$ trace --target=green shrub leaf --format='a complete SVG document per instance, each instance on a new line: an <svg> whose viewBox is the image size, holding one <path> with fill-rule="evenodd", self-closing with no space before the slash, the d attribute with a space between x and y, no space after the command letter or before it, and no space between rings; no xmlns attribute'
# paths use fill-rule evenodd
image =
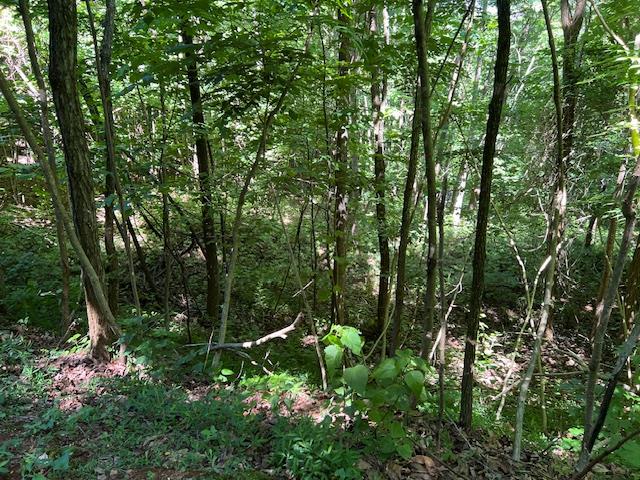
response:
<svg viewBox="0 0 640 480"><path fill-rule="evenodd" d="M421 393L423 386L425 378L423 373L417 370L412 370L407 373L404 378L406 384L414 395L418 396Z"/></svg>
<svg viewBox="0 0 640 480"><path fill-rule="evenodd" d="M325 348L325 356L327 367L330 372L334 371L342 365L343 349L335 344L331 344Z"/></svg>
<svg viewBox="0 0 640 480"><path fill-rule="evenodd" d="M350 387L357 393L363 396L365 392L369 374L367 367L363 365L356 365L356 366L345 369L343 374L346 384Z"/></svg>

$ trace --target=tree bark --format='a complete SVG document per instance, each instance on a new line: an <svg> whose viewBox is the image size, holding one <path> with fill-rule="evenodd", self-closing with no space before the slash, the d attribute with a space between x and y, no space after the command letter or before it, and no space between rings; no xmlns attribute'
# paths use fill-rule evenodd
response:
<svg viewBox="0 0 640 480"><path fill-rule="evenodd" d="M607 235L605 246L604 258L602 275L597 295L596 304L596 317L602 309L602 301L610 280L611 275L613 254L616 241L618 220L614 214L609 220ZM613 193L613 199L615 203L619 202L622 198L623 192L624 182L626 174L626 158L621 164L617 176L615 189ZM594 322L591 337L593 340L596 326Z"/></svg>
<svg viewBox="0 0 640 480"><path fill-rule="evenodd" d="M49 167L53 175L55 186L59 188L57 172L55 149L52 130L49 121L49 107L47 91L38 58L34 34L32 25L30 9L28 0L19 0L19 8L25 29L29 59L38 89L38 99L40 110L40 124ZM70 271L68 254L62 214L58 207L53 203L56 220L56 233L60 257L62 287L61 292L61 333L66 333L70 320L70 305L69 301L70 289Z"/></svg>
<svg viewBox="0 0 640 480"><path fill-rule="evenodd" d="M565 169L566 165L564 153L562 96L557 54L550 17L546 0L541 0L551 55L554 87L554 100L556 119L556 148L555 171L556 178L552 206L552 215L546 264L544 297L540 319L536 332L532 354L520 388L516 416L516 422L514 438L513 457L516 461L520 461L524 416L529 386L540 357L543 338L547 330L553 299L553 290L558 250L560 245L562 233L562 223L566 207Z"/></svg>
<svg viewBox="0 0 640 480"><path fill-rule="evenodd" d="M498 36L493 89L493 93L489 106L489 113L487 121L482 163L480 192L474 249L472 286L471 290L472 294L466 320L467 326L464 362L461 390L461 398L460 423L463 428L468 429L472 426L474 376L473 369L475 361L477 339L484 287L484 273L486 254L486 237L491 197L491 188L493 169L493 163L502 110L506 94L507 76L510 48L510 0L497 0L498 22Z"/></svg>
<svg viewBox="0 0 640 480"><path fill-rule="evenodd" d="M433 333L437 269L437 222L436 213L437 207L436 200L437 192L434 151L433 153L433 135L431 123L431 89L430 72L427 59L427 42L430 36L432 23L436 0L428 0L426 11L423 0L413 0L412 8L418 65L418 74L420 81L419 94L421 98L420 119L421 123L427 188L427 228L428 232L427 251L426 285L424 297L424 304L422 356L427 359L431 348Z"/></svg>
<svg viewBox="0 0 640 480"><path fill-rule="evenodd" d="M124 225L128 215L123 193L118 175L117 166L115 125L113 113L110 72L111 64L113 39L115 30L115 17L116 11L115 0L106 0L106 8L102 42L99 47L90 1L86 0L87 11L94 48L98 80L103 111L104 131L106 150L105 209L105 248L107 252L107 288L112 312L117 313L119 292L118 265L117 253L114 242L114 235L116 219L114 205L117 197ZM138 315L142 315L141 307L138 293L136 276L129 236L127 228L122 228L120 232L124 243L133 301Z"/></svg>
<svg viewBox="0 0 640 480"><path fill-rule="evenodd" d="M348 228L348 206L349 200L348 187L349 155L348 146L348 115L346 110L349 100L349 90L345 83L349 71L350 53L350 43L346 32L342 30L340 34L340 41L338 53L338 74L340 82L338 86L337 99L339 112L337 122L335 165L335 197L334 224L335 244L333 278L333 287L335 295L335 322L339 324L345 324L347 320L345 298L347 263ZM338 22L343 28L347 28L349 24L348 16L339 8L338 13Z"/></svg>
<svg viewBox="0 0 640 480"><path fill-rule="evenodd" d="M192 110L192 119L196 141L196 153L198 165L198 176L200 192L203 237L204 241L204 254L206 263L207 285L207 292L206 309L209 320L213 322L217 321L220 302L219 269L216 238L215 233L215 222L212 201L212 192L213 188L212 181L213 167L209 152L205 130L205 124L196 57L193 47L193 37L184 30L182 36L184 44L189 47L184 54L187 60L187 72L189 91Z"/></svg>
<svg viewBox="0 0 640 480"><path fill-rule="evenodd" d="M397 265L394 317L389 345L389 354L394 355L397 348L404 307L406 264L406 259L410 233L413 207L415 203L415 184L421 127L419 112L421 108L421 96L416 92L412 125L410 147L403 197L403 202Z"/></svg>
<svg viewBox="0 0 640 480"><path fill-rule="evenodd" d="M390 254L386 210L385 193L386 189L385 180L386 165L384 143L384 122L382 110L386 102L386 73L381 80L378 65L373 65L371 76L371 99L373 111L374 165L374 180L376 199L376 212L380 267L377 309L377 321L375 337L379 336L384 330L387 321L386 314L389 301L390 267ZM379 52L378 44L379 40L376 8L374 4L369 13L369 30L372 37L373 47L373 58L378 58Z"/></svg>
<svg viewBox="0 0 640 480"><path fill-rule="evenodd" d="M62 138L67 170L75 228L82 247L97 276L99 283L97 287L89 280L87 270L83 267L83 280L91 345L91 356L99 361L107 361L110 356L107 348L113 337L112 313L107 305L100 305L97 291L103 283L103 269L97 235L96 210L90 160L85 135L85 126L77 89L77 14L75 2L70 2L63 0L48 0L50 48L49 55L49 78Z"/></svg>
<svg viewBox="0 0 640 480"><path fill-rule="evenodd" d="M548 267L542 315L546 316L546 324L545 337L549 340L553 340L553 298L557 259L561 254L565 225L566 197L566 170L572 158L576 115L578 74L576 60L576 47L582 24L586 0L577 0L573 14L570 9L569 0L561 0L561 18L564 40L563 53L562 104L562 154L561 165L557 165L554 198L552 202L552 230L549 238L548 253L551 257L551 261ZM547 297L546 290L551 290Z"/></svg>

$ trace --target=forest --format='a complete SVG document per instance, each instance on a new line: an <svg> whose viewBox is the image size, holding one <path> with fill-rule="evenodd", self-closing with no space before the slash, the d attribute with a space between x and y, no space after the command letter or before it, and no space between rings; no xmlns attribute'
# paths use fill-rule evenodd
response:
<svg viewBox="0 0 640 480"><path fill-rule="evenodd" d="M637 223L640 177L640 1L633 0L0 0L0 479L489 479L640 479L640 274L640 227Z"/></svg>

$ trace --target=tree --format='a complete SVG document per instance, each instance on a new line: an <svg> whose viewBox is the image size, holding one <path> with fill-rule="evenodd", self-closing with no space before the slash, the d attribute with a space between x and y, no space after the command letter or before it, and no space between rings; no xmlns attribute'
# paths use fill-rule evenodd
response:
<svg viewBox="0 0 640 480"><path fill-rule="evenodd" d="M106 275L108 295L112 312L117 313L119 293L118 260L114 240L114 233L116 221L114 205L117 197L122 217L122 225L120 229L125 248L130 282L134 305L138 315L142 315L128 229L126 227L128 220L127 206L125 202L117 167L116 143L117 139L115 133L110 73L115 22L116 9L114 0L107 0L102 43L99 45L90 2L86 2L90 30L93 42L101 101L104 117L104 136L106 148L105 203L105 249L108 257Z"/></svg>
<svg viewBox="0 0 640 480"><path fill-rule="evenodd" d="M351 58L348 32L349 20L346 12L342 7L338 9L337 19L342 26L340 36L338 54L338 74L340 78L336 93L339 111L337 119L335 160L335 193L334 222L335 244L333 272L333 286L335 301L335 321L339 324L346 324L347 316L345 300L347 265L348 231L348 217L349 193L348 182L349 162L348 137L349 133L348 126L349 117L346 109L349 102L349 91L346 78L349 74L349 65Z"/></svg>
<svg viewBox="0 0 640 480"><path fill-rule="evenodd" d="M433 147L433 134L431 124L431 85L427 54L427 42L430 36L436 0L428 0L426 12L423 0L413 0L412 8L418 63L418 75L420 82L418 93L420 97L420 107L419 114L422 130L423 146L426 176L427 202L427 228L428 232L426 282L424 301L424 307L422 353L423 357L428 358L432 342L434 319L437 267L437 242L436 193L437 187L436 182L435 161Z"/></svg>
<svg viewBox="0 0 640 480"><path fill-rule="evenodd" d="M556 118L556 142L555 175L556 179L552 204L552 215L549 245L545 261L546 269L543 306L535 337L533 349L524 377L521 383L516 416L516 424L514 440L513 456L514 460L520 461L524 416L524 412L529 386L540 357L543 337L547 330L552 300L557 254L562 234L562 225L566 209L566 188L565 184L566 170L563 136L563 118L561 88L557 56L551 21L546 0L541 0L551 56L552 70L554 85L554 102Z"/></svg>
<svg viewBox="0 0 640 480"><path fill-rule="evenodd" d="M376 213L380 259L380 269L378 293L376 334L382 334L387 321L390 289L390 273L391 265L386 211L385 194L386 189L385 180L386 163L384 153L384 127L383 108L386 102L387 90L387 82L386 73L381 80L378 65L373 65L371 76L371 102L373 109L374 171L376 198ZM377 61L379 57L378 40L378 20L376 7L374 4L369 12L369 30L372 36L373 48L372 57ZM384 32L386 38L388 32Z"/></svg>
<svg viewBox="0 0 640 480"><path fill-rule="evenodd" d="M473 371L474 367L478 334L480 312L482 305L482 297L484 290L484 273L486 257L486 236L491 198L491 187L496 144L504 101L506 96L507 78L509 59L511 30L510 23L510 0L498 0L498 35L496 57L494 72L493 93L489 107L482 161L481 181L475 236L473 264L472 294L466 320L465 353L461 389L460 425L468 430L472 424L474 375Z"/></svg>
<svg viewBox="0 0 640 480"><path fill-rule="evenodd" d="M200 192L202 227L207 278L207 292L206 309L209 319L213 322L217 321L219 308L219 277L218 254L215 230L214 212L212 202L213 185L212 181L213 171L213 163L210 157L210 150L206 136L206 128L203 110L196 56L194 50L193 38L184 30L181 36L186 47L185 56L187 63L187 74L192 113L192 118L196 140L196 154L198 166L198 177Z"/></svg>
<svg viewBox="0 0 640 480"><path fill-rule="evenodd" d="M49 103L47 90L40 66L36 47L35 36L33 31L30 8L28 0L21 0L18 5L24 26L31 68L38 87L38 98L40 113L40 126L47 157L47 161L53 176L54 184L50 189L59 185L56 173L56 154L52 130L49 121ZM60 255L60 261L62 273L61 310L62 318L61 331L65 332L70 321L70 273L69 258L66 243L62 213L59 206L53 204L56 220L56 233Z"/></svg>
<svg viewBox="0 0 640 480"><path fill-rule="evenodd" d="M50 0L48 4L49 8L49 31L50 39L49 62L49 78L62 138L70 188L71 202L75 227L80 242L101 283L103 282L103 268L97 236L96 210L93 192L93 182L88 148L84 134L85 127L77 89L77 15L75 3L61 0ZM113 337L114 329L113 316L109 308L98 301L96 288L89 279L85 268L83 275L83 281L91 346L90 355L98 361L107 361L110 355L107 349Z"/></svg>

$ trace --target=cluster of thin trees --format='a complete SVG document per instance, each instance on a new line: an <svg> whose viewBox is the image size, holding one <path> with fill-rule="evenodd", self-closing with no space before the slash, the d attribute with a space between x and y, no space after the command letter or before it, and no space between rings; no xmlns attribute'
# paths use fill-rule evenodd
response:
<svg viewBox="0 0 640 480"><path fill-rule="evenodd" d="M122 239L133 306L141 314L134 254L144 263L122 181L112 91L112 60L116 15L116 0L105 0L101 26L96 25L90 0L85 1L100 96L99 103L87 96L78 74L78 16L76 1L48 0L48 83L41 67L28 0L18 0L31 70L37 89L39 125L31 124L1 68L0 90L42 169L54 209L63 277L63 318L69 319L69 262L68 242L81 265L92 357L99 361L109 360L111 343L122 335L116 321L119 299L117 232ZM434 18L439 5L438 0L413 0L411 9L417 66L408 163L402 191L402 210L396 255L392 255L388 213L389 189L384 114L389 98L389 72L374 65L370 68L371 149L379 264L375 335L385 337L388 354L393 355L400 344L406 288L407 255L411 226L423 183L418 181L419 157L423 155L426 245L422 318L422 355L429 359L434 351L442 381L446 361L447 305L442 268L445 240L445 214L447 197L457 224L471 166L463 164L452 190L439 156L439 146L446 142L452 108L464 72L470 32L491 13L487 0L471 0L457 31L459 48L446 89L444 108L432 109L435 88L440 88L441 73L430 59ZM620 206L624 221L620 235L616 220L610 221L606 246L606 265L601 281L586 385L583 445L578 476L588 469L591 452L603 426L616 384L640 336L640 322L635 321L640 283L640 243L627 269L627 258L635 243L636 193L640 179L640 137L637 114L638 83L631 82L628 93L628 110L632 164L619 177L613 200ZM200 213L197 237L204 259L206 275L206 316L217 328L217 344L225 344L240 245L240 232L244 207L253 180L265 163L275 121L291 95L314 40L318 7L312 9L302 52L267 103L260 119L255 151L247 170L243 173L225 246L219 246L214 196L215 163L207 131L199 60L187 22L180 33L197 171ZM535 319L531 353L519 384L513 458L521 457L524 416L530 384L541 360L542 343L553 335L552 316L558 260L566 244L567 171L572 167L580 82L577 49L588 7L587 0L560 0L562 47L558 49L549 4L541 0L541 14L547 33L553 85L554 125L554 153L545 258L539 270L542 280L542 301L539 311L532 314L535 291L528 299L527 321ZM509 0L496 0L498 31L496 42L492 92L487 112L482 147L469 302L467 313L459 422L463 428L471 428L473 413L474 368L485 281L487 231L490 220L492 178L503 109L509 91L512 11ZM331 322L348 323L348 263L354 192L349 181L352 162L349 110L338 108L333 123L326 122L326 155L332 159L332 209ZM347 105L354 99L349 82L355 60L352 32L354 2L345 2L335 11L337 75L334 99L337 105ZM628 295L624 309L627 338L619 353L598 410L596 392L609 321L618 301L619 285L626 283ZM93 129L101 135L105 153L104 263L99 240L92 163L84 111L89 109ZM163 304L167 324L170 312L171 266L177 260L171 250L170 214L178 208L166 191L162 190L162 230L165 270ZM373 39L373 59L391 42L388 8L373 3L366 11L366 35ZM611 28L594 3L590 7L608 37L637 64L640 37L631 45ZM59 132L67 172L68 200L57 175L55 130ZM469 101L478 102L480 75L477 66ZM161 184L169 173L161 152L158 172ZM53 104L57 126L51 125L49 111ZM296 274L302 293L305 284L296 265ZM162 95L159 115L168 116ZM316 327L305 297L311 329ZM219 348L213 362L219 361ZM619 236L618 251L613 250Z"/></svg>

